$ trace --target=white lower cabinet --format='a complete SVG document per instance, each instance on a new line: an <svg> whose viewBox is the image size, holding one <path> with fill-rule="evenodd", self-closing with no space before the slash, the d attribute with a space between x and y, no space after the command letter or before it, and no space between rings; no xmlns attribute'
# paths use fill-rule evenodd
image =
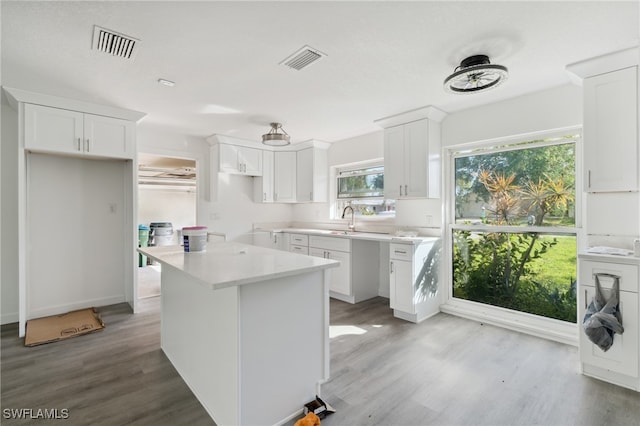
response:
<svg viewBox="0 0 640 426"><path fill-rule="evenodd" d="M411 314L415 314L415 307L414 300L415 292L413 284L414 279L413 262L404 260L390 259L390 308Z"/></svg>
<svg viewBox="0 0 640 426"><path fill-rule="evenodd" d="M289 251L292 252L300 254L309 255L309 249L307 246L291 245L289 247Z"/></svg>
<svg viewBox="0 0 640 426"><path fill-rule="evenodd" d="M439 312L440 299L438 291L430 293L421 288L423 267L434 246L435 238L431 240L426 240L423 244L417 245L401 243L390 243L389 266L390 288L390 306L394 311L394 316L413 322L419 322ZM426 274L439 274L439 270L435 271L425 271Z"/></svg>
<svg viewBox="0 0 640 426"><path fill-rule="evenodd" d="M286 239L284 233L280 232L271 231L263 230L257 230L253 232L253 245L269 248L281 250L286 250L287 244L285 244Z"/></svg>
<svg viewBox="0 0 640 426"><path fill-rule="evenodd" d="M580 255L579 264L578 313L580 355L581 366L583 374L640 391L639 369L640 365L639 339L640 335L638 310L639 306L638 287L638 259L631 258L618 261L614 259L600 259L594 255ZM619 276L619 307L622 319L623 333L614 335L613 345L605 352L589 340L582 328L582 324L587 307L595 295L595 276L602 273ZM599 281L606 299L610 297L614 279L607 276L600 276Z"/></svg>
<svg viewBox="0 0 640 426"><path fill-rule="evenodd" d="M331 270L330 286L330 290L333 294L333 298L337 292L337 294L344 296L348 299L351 297L351 253L333 250L333 251L317 248L309 248L309 255L319 257L340 261L340 266Z"/></svg>
<svg viewBox="0 0 640 426"><path fill-rule="evenodd" d="M292 233L294 234L288 234L288 251L300 254L309 255L308 235L302 234Z"/></svg>
<svg viewBox="0 0 640 426"><path fill-rule="evenodd" d="M309 236L309 255L319 257L341 261L340 267L332 269L330 279L330 289L332 296L353 303L352 299L351 266L351 240L344 238L317 236Z"/></svg>
<svg viewBox="0 0 640 426"><path fill-rule="evenodd" d="M378 296L378 268L371 268L372 259L379 260L379 243L346 238L309 235L309 255L340 261L340 267L331 269L330 278L330 296L349 303L356 303Z"/></svg>

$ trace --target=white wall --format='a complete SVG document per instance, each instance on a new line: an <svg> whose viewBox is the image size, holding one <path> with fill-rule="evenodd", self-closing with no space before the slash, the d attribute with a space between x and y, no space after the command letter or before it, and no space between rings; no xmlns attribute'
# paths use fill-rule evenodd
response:
<svg viewBox="0 0 640 426"><path fill-rule="evenodd" d="M583 102L582 87L571 84L546 90L500 102L462 111L448 115L442 123L443 146L449 146L550 130L583 125ZM631 248L633 239L637 237L640 232L637 219L640 215L638 193L592 194L578 193L582 198L582 235L586 237L578 240L581 248L590 245L608 245Z"/></svg>
<svg viewBox="0 0 640 426"><path fill-rule="evenodd" d="M442 147L466 143L505 137L573 126L582 125L582 88L574 85L569 84L558 87L475 108L464 110L450 114L442 121Z"/></svg>
<svg viewBox="0 0 640 426"><path fill-rule="evenodd" d="M182 229L183 227L196 225L196 221L197 199L195 191L189 192L182 190L164 190L151 187L139 186L138 191L138 206L137 223L149 226L151 222L168 222L172 223L174 234L174 243L181 243L177 239L177 231Z"/></svg>
<svg viewBox="0 0 640 426"><path fill-rule="evenodd" d="M209 231L226 233L228 240L239 240L251 242L250 236L254 223L275 222L289 222L292 216L290 204L269 204L253 203L253 177L225 174L220 174L218 180L217 197L215 201L210 201L211 168L208 142L203 138L181 134L153 125L142 123L138 127L137 139L138 143L138 152L182 158L196 159L197 179L197 207L196 216L197 224L207 226Z"/></svg>
<svg viewBox="0 0 640 426"><path fill-rule="evenodd" d="M292 204L253 203L253 177L220 173L217 199L213 202L202 202L208 215L203 222L211 230L226 233L228 240L236 240L247 243L252 243L251 232L255 223L291 222L292 216Z"/></svg>
<svg viewBox="0 0 640 426"><path fill-rule="evenodd" d="M121 160L91 160L82 158L33 153L28 155L28 234L29 262L27 272L29 279L27 305L28 319L57 314L88 306L101 306L124 302L127 288L123 279L127 272L126 254L123 248L129 244L127 226L131 213L125 195L125 185L131 185L131 179L126 177L126 162Z"/></svg>
<svg viewBox="0 0 640 426"><path fill-rule="evenodd" d="M1 137L1 190L2 207L1 226L1 244L0 305L0 322L4 324L18 321L18 306L19 300L18 283L18 187L16 183L18 179L18 114L8 105L4 92L2 92L1 116L2 120Z"/></svg>
<svg viewBox="0 0 640 426"><path fill-rule="evenodd" d="M373 160L382 159L384 151L384 134L382 130L379 131L332 143L328 151L328 165L331 171L331 167L341 166ZM330 173L329 178L328 202L324 203L306 203L293 205L293 220L297 222L326 222L330 220L331 199L335 196L335 174Z"/></svg>
<svg viewBox="0 0 640 426"><path fill-rule="evenodd" d="M384 129L379 131L332 143L328 155L329 167L343 166L367 161L384 159ZM396 216L394 220L384 222L392 228L398 227L419 228L441 228L441 200L432 199L428 200L396 200ZM335 174L330 174L329 183L330 187L328 203L312 203L295 205L293 214L295 222L325 222L330 221L331 200L335 197ZM376 226L372 223L359 223L361 229Z"/></svg>

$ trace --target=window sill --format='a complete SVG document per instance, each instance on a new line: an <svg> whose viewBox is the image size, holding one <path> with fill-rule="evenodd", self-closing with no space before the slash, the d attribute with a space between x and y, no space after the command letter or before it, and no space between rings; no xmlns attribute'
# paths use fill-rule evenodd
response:
<svg viewBox="0 0 640 426"><path fill-rule="evenodd" d="M516 311L469 301L451 298L445 304L440 306L440 310L445 313L505 328L512 330L578 347L578 325L567 322Z"/></svg>

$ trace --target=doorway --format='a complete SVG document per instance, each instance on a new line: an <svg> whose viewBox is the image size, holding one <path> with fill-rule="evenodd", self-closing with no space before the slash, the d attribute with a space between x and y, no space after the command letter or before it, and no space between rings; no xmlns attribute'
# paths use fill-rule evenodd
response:
<svg viewBox="0 0 640 426"><path fill-rule="evenodd" d="M137 219L143 235L145 230L149 232L148 245L178 245L181 241L181 228L188 226L194 226L196 222L197 180L196 160L191 159L140 153L138 157L138 209ZM138 271L138 285L137 298L158 297L161 292L160 279L161 265L139 256Z"/></svg>

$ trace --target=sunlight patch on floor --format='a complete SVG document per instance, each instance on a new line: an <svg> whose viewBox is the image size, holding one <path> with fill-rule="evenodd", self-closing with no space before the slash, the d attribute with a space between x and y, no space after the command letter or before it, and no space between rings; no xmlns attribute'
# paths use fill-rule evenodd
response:
<svg viewBox="0 0 640 426"><path fill-rule="evenodd" d="M366 330L356 326L350 325L330 325L330 331L329 335L331 339L332 338L339 337L345 335L361 335L367 332Z"/></svg>

